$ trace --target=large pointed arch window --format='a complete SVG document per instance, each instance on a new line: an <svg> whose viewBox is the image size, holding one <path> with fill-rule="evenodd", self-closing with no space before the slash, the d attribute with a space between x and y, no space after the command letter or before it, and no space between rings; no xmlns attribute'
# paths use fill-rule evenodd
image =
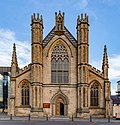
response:
<svg viewBox="0 0 120 125"><path fill-rule="evenodd" d="M95 83L91 86L90 93L91 106L99 106L99 84L97 83Z"/></svg>
<svg viewBox="0 0 120 125"><path fill-rule="evenodd" d="M68 59L64 59L64 82L67 83L68 81Z"/></svg>
<svg viewBox="0 0 120 125"><path fill-rule="evenodd" d="M22 105L29 105L29 83L28 82L24 82L22 85Z"/></svg>
<svg viewBox="0 0 120 125"><path fill-rule="evenodd" d="M58 44L54 47L52 54L52 55L51 59L52 57L51 64L51 82L54 83L68 83L69 79L68 80L69 76L69 66L68 55L67 50L63 44L60 43Z"/></svg>

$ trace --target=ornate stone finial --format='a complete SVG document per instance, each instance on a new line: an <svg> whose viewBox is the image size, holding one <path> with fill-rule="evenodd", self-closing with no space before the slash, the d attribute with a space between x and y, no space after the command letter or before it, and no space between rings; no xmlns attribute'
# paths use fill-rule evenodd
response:
<svg viewBox="0 0 120 125"><path fill-rule="evenodd" d="M85 14L81 13L81 16L78 16L77 21L77 25L79 25L83 23L85 24L86 23L89 27L88 17L86 13Z"/></svg>
<svg viewBox="0 0 120 125"><path fill-rule="evenodd" d="M87 22L88 24L88 17L86 13L85 14L81 13L81 17L80 20L79 18L80 22Z"/></svg>
<svg viewBox="0 0 120 125"><path fill-rule="evenodd" d="M83 13L81 13L81 20L83 20Z"/></svg>
<svg viewBox="0 0 120 125"><path fill-rule="evenodd" d="M41 24L43 24L42 16L39 15L39 13L35 14L34 12L33 15L32 14L31 19L32 23L36 22L35 23L37 22Z"/></svg>
<svg viewBox="0 0 120 125"><path fill-rule="evenodd" d="M64 31L64 11L61 15L61 11L59 11L58 15L56 11L55 16L56 24L55 22L56 27L56 31L58 31L55 33L59 33L57 32L61 33L59 32Z"/></svg>
<svg viewBox="0 0 120 125"><path fill-rule="evenodd" d="M61 11L59 9L59 14L61 14Z"/></svg>
<svg viewBox="0 0 120 125"><path fill-rule="evenodd" d="M40 17L41 20L43 20L42 15Z"/></svg>
<svg viewBox="0 0 120 125"><path fill-rule="evenodd" d="M35 16L35 12L33 15L33 19L37 18Z"/></svg>
<svg viewBox="0 0 120 125"><path fill-rule="evenodd" d="M37 13L37 19L39 19L39 13Z"/></svg>
<svg viewBox="0 0 120 125"><path fill-rule="evenodd" d="M78 25L80 22L80 16L78 14L77 23Z"/></svg>

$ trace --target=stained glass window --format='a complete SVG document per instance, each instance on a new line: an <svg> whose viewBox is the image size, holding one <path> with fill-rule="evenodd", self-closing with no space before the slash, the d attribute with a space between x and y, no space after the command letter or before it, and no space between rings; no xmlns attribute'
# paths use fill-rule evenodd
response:
<svg viewBox="0 0 120 125"><path fill-rule="evenodd" d="M98 106L99 104L99 88L98 83L94 83L91 87L90 94L91 102L91 106Z"/></svg>
<svg viewBox="0 0 120 125"><path fill-rule="evenodd" d="M51 71L51 82L54 83L68 83L69 79L68 80L69 74L68 76L69 72L68 74L69 70L69 66L68 55L67 50L64 45L63 45L60 43L56 45L53 50L52 55L51 68L52 66Z"/></svg>
<svg viewBox="0 0 120 125"><path fill-rule="evenodd" d="M29 84L26 82L22 84L22 105L29 105Z"/></svg>

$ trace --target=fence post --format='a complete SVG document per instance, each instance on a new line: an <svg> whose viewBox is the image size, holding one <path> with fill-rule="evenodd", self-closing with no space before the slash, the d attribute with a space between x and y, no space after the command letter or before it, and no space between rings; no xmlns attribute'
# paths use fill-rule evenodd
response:
<svg viewBox="0 0 120 125"><path fill-rule="evenodd" d="M12 114L10 114L10 120L12 120Z"/></svg>
<svg viewBox="0 0 120 125"><path fill-rule="evenodd" d="M46 114L46 121L48 121L48 114Z"/></svg>
<svg viewBox="0 0 120 125"><path fill-rule="evenodd" d="M30 113L28 116L28 120L30 121Z"/></svg>
<svg viewBox="0 0 120 125"><path fill-rule="evenodd" d="M110 122L110 116L108 116L108 122Z"/></svg>
<svg viewBox="0 0 120 125"><path fill-rule="evenodd" d="M92 122L92 115L90 113L90 122Z"/></svg>
<svg viewBox="0 0 120 125"><path fill-rule="evenodd" d="M74 121L73 117L73 113L72 116L72 121Z"/></svg>

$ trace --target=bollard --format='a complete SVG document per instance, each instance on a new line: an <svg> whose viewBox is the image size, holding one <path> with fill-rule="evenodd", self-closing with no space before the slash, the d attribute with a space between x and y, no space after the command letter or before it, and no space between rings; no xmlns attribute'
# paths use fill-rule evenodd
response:
<svg viewBox="0 0 120 125"><path fill-rule="evenodd" d="M10 114L10 120L12 120L12 114Z"/></svg>
<svg viewBox="0 0 120 125"><path fill-rule="evenodd" d="M92 122L92 115L90 115L90 122Z"/></svg>
<svg viewBox="0 0 120 125"><path fill-rule="evenodd" d="M46 114L46 121L48 121L48 114Z"/></svg>
<svg viewBox="0 0 120 125"><path fill-rule="evenodd" d="M108 122L110 122L110 116L108 116Z"/></svg>
<svg viewBox="0 0 120 125"><path fill-rule="evenodd" d="M73 116L72 114L72 121L74 121Z"/></svg>
<svg viewBox="0 0 120 125"><path fill-rule="evenodd" d="M28 120L30 121L30 113L28 116Z"/></svg>

